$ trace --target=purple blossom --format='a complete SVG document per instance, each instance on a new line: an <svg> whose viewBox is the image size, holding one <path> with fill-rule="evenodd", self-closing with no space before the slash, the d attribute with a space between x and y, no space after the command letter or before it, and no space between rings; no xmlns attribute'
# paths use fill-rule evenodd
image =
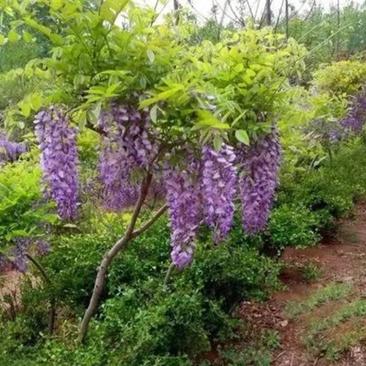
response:
<svg viewBox="0 0 366 366"><path fill-rule="evenodd" d="M0 273L2 273L6 271L9 267L9 261L7 257L8 256L4 256L6 255L0 253Z"/></svg>
<svg viewBox="0 0 366 366"><path fill-rule="evenodd" d="M20 238L16 240L16 243L11 253L11 262L13 266L13 268L19 272L24 273L27 271L28 265L27 267L28 262L27 257L28 250L31 244L31 240L27 238Z"/></svg>
<svg viewBox="0 0 366 366"><path fill-rule="evenodd" d="M181 169L178 167L166 167L164 174L164 180L166 192L166 197L169 210L171 233L171 244L172 248L171 257L172 261L177 268L181 269L189 265L192 259L195 248L195 242L196 236L200 223L200 204L199 181L196 172L199 171L199 162L191 156L186 163L186 166Z"/></svg>
<svg viewBox="0 0 366 366"><path fill-rule="evenodd" d="M366 97L364 90L362 93L352 99L348 113L346 117L340 121L340 125L344 128L346 133L353 133L357 134L361 133L361 132L366 121Z"/></svg>
<svg viewBox="0 0 366 366"><path fill-rule="evenodd" d="M277 130L273 128L271 133L258 139L254 144L249 147L242 146L238 152L241 173L240 182L240 193L242 205L242 216L244 229L250 234L256 233L264 229L267 223L275 192L278 182L278 172L280 164L281 152Z"/></svg>
<svg viewBox="0 0 366 366"><path fill-rule="evenodd" d="M47 241L43 240L38 240L35 242L37 254L40 256L43 256L49 254L50 250L50 245Z"/></svg>
<svg viewBox="0 0 366 366"><path fill-rule="evenodd" d="M207 146L203 147L203 156L202 183L201 183L204 220L207 225L214 230L214 242L217 243L225 239L231 228L234 214L234 200L236 192L237 176L237 172L234 164L236 157L231 147L224 145L220 151L218 152Z"/></svg>
<svg viewBox="0 0 366 366"><path fill-rule="evenodd" d="M52 199L56 202L58 213L61 218L65 220L74 219L77 213L78 179L77 165L78 161L76 143L76 132L74 128L70 127L69 122L63 111L51 107L49 110L38 113L35 120L35 129L41 152L41 165L43 173L43 180L45 184L45 190L46 196Z"/></svg>
<svg viewBox="0 0 366 366"><path fill-rule="evenodd" d="M40 256L48 254L50 250L50 244L44 240L34 240L30 238L17 238L14 242L15 245L9 249L7 253L0 253L0 273L5 271L8 269L12 269L22 273L25 273L28 269L28 255L31 251Z"/></svg>
<svg viewBox="0 0 366 366"><path fill-rule="evenodd" d="M140 169L146 169L153 157L157 152L157 146L150 141L148 130L150 122L148 113L145 111L139 111L132 107L121 106L113 105L110 111L101 113L100 126L105 133L102 143L102 150L100 162L100 179L102 183L102 187L104 206L113 211L119 211L134 204L137 200L139 189L139 181L133 181L133 176L136 171Z"/></svg>
<svg viewBox="0 0 366 366"><path fill-rule="evenodd" d="M1 134L0 135L0 163L3 162L11 162L16 161L19 157L21 155L26 152L27 149L25 144L9 141L5 135Z"/></svg>
<svg viewBox="0 0 366 366"><path fill-rule="evenodd" d="M338 143L344 139L347 134L344 128L338 123L332 120L327 120L322 118L318 118L320 119L313 120L310 124L305 130L305 133L311 132L313 138L317 139L323 144L334 144Z"/></svg>

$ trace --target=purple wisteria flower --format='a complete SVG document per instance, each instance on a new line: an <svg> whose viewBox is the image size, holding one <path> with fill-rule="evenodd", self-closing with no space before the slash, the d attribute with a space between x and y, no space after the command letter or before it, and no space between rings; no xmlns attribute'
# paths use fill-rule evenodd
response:
<svg viewBox="0 0 366 366"><path fill-rule="evenodd" d="M77 212L78 186L78 176L77 165L78 161L76 143L76 130L69 125L68 119L64 112L52 107L48 110L42 111L36 116L35 123L35 129L41 152L41 166L43 173L43 180L45 184L45 190L46 196L52 199L56 202L58 214L62 219L66 220L75 219Z"/></svg>
<svg viewBox="0 0 366 366"><path fill-rule="evenodd" d="M240 166L241 174L239 185L240 185L240 193L242 205L242 213L243 227L247 233L252 234L256 233L264 229L268 221L269 215L278 181L278 173L281 157L281 150L277 131L274 127L271 133L258 139L254 144L249 147L242 146L238 152L238 158Z"/></svg>
<svg viewBox="0 0 366 366"><path fill-rule="evenodd" d="M13 142L8 140L8 139L4 134L0 134L0 163L5 162L11 162L16 161L19 157L21 155L27 151L26 145L22 143Z"/></svg>
<svg viewBox="0 0 366 366"><path fill-rule="evenodd" d="M171 244L172 248L171 257L173 263L177 268L181 269L187 266L191 263L195 247L195 242L197 233L200 223L200 208L201 204L200 199L199 181L196 172L200 170L200 163L191 156L188 160L185 167L181 168L177 167L166 167L164 174L164 180L166 192L166 197L169 211L171 234Z"/></svg>
<svg viewBox="0 0 366 366"><path fill-rule="evenodd" d="M346 133L351 133L356 134L360 134L366 121L366 99L365 90L351 101L350 107L348 113L346 117L340 121L340 125L344 128Z"/></svg>
<svg viewBox="0 0 366 366"><path fill-rule="evenodd" d="M148 132L148 128L150 123L149 114L145 111L139 111L132 107L113 105L110 111L106 111L101 114L100 125L105 134L102 143L102 149L99 170L100 168L100 179L102 184L103 202L104 206L110 210L115 211L119 211L134 204L137 199L139 191L139 182L133 181L133 173L140 169L146 169L153 157L157 152L157 145L151 142Z"/></svg>
<svg viewBox="0 0 366 366"><path fill-rule="evenodd" d="M202 159L203 163L201 188L202 190L202 196L204 220L207 225L214 230L214 242L217 243L225 239L232 226L234 213L234 201L236 192L237 180L237 172L234 164L236 157L232 147L224 144L219 153L206 145L203 149Z"/></svg>
<svg viewBox="0 0 366 366"><path fill-rule="evenodd" d="M28 261L29 263L28 254L32 253L32 252L40 256L43 256L49 253L50 249L49 243L44 240L39 239L35 240L31 238L18 238L14 240L14 246L9 249L7 253L0 253L0 273L10 269L23 273L25 273L28 269Z"/></svg>
<svg viewBox="0 0 366 366"><path fill-rule="evenodd" d="M26 238L19 238L15 240L15 245L12 249L10 259L11 257L11 263L14 269L19 272L24 273L27 271L28 265L27 253L31 244L32 243L30 239Z"/></svg>
<svg viewBox="0 0 366 366"><path fill-rule="evenodd" d="M332 145L336 144L340 142L345 138L347 134L345 130L338 121L323 119L325 118L319 118L312 121L304 130L305 133L311 133L312 138L320 141L324 145Z"/></svg>
<svg viewBox="0 0 366 366"><path fill-rule="evenodd" d="M0 273L2 273L6 271L9 267L10 264L8 259L7 256L1 253L0 254Z"/></svg>
<svg viewBox="0 0 366 366"><path fill-rule="evenodd" d="M39 256L44 256L50 253L51 247L50 249L50 245L47 241L43 240L37 240L35 243L35 247L36 251Z"/></svg>

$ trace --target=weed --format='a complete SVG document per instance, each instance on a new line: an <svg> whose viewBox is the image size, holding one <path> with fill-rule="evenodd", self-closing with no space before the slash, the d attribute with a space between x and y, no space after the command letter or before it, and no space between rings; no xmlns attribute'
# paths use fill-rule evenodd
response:
<svg viewBox="0 0 366 366"><path fill-rule="evenodd" d="M344 297L350 293L352 288L351 285L347 284L330 283L330 284L318 290L313 294L306 300L302 302L294 301L289 302L286 307L285 311L289 317L293 318L307 312L311 311L317 307L327 302L334 300L340 299Z"/></svg>
<svg viewBox="0 0 366 366"><path fill-rule="evenodd" d="M324 354L329 359L337 359L340 354L366 337L366 329L363 323L353 321L354 324L351 331L345 332L337 332L335 328L350 320L355 320L366 315L366 300L357 300L342 307L334 314L330 317L320 320L318 319L311 324L310 329L307 333L304 339L305 344L314 354Z"/></svg>
<svg viewBox="0 0 366 366"><path fill-rule="evenodd" d="M278 332L270 329L264 329L258 336L253 338L251 343L243 348L234 347L234 346L221 351L221 355L225 364L229 366L270 366L272 361L272 352L280 346L280 340Z"/></svg>
<svg viewBox="0 0 366 366"><path fill-rule="evenodd" d="M309 261L308 261L300 267L300 271L304 280L307 282L313 282L320 278L322 275L322 271L319 265L313 262Z"/></svg>

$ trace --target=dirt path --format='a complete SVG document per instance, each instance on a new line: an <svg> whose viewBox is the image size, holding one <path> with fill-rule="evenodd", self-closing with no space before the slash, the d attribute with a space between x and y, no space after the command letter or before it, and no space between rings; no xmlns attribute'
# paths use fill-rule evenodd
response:
<svg viewBox="0 0 366 366"><path fill-rule="evenodd" d="M340 222L335 239L326 239L317 247L300 250L296 249L287 249L282 257L287 266L282 276L283 281L286 286L285 290L274 294L268 303L262 305L249 303L244 303L239 311L244 318L250 314L257 312L262 327L277 330L280 338L280 345L274 355L272 365L277 366L325 366L329 365L346 366L357 366L366 365L366 204L359 204L355 211L354 218Z"/></svg>

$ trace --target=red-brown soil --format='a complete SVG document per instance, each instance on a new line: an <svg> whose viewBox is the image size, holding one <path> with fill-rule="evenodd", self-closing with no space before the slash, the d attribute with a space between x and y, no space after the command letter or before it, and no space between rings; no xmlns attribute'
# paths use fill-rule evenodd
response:
<svg viewBox="0 0 366 366"><path fill-rule="evenodd" d="M330 361L321 356L311 354L304 344L303 338L310 324L315 321L328 318L344 305L346 300L342 299L327 302L309 312L292 319L286 314L285 307L290 302L304 302L310 295L330 283L352 284L352 292L347 299L349 301L366 297L366 204L358 204L352 217L339 222L336 232L332 238L324 239L322 243L315 247L304 249L287 248L283 254L282 259L286 266L281 277L286 289L274 294L269 301L263 304L248 302L242 303L239 309L239 313L242 319L252 324L254 329L270 329L278 331L280 338L280 346L273 356L272 366L327 366L331 365L344 366L366 366L366 345L360 344L352 347L336 361ZM311 283L306 282L298 269L308 263L313 263L321 269L321 276ZM328 332L332 337L332 331L347 333L347 322L339 327ZM358 320L365 323L366 317Z"/></svg>

